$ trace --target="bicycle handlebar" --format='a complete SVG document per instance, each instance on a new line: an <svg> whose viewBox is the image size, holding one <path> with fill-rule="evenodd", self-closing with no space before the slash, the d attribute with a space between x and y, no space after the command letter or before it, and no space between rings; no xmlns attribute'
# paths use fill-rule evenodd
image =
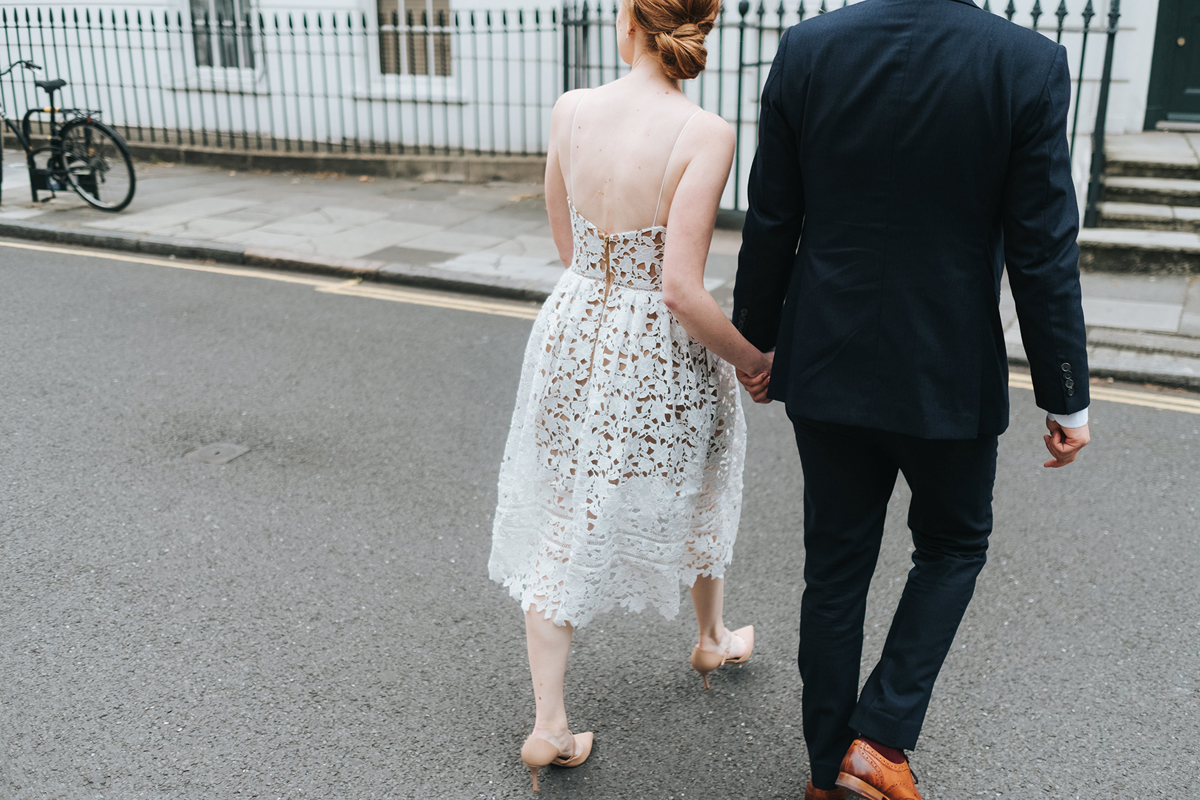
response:
<svg viewBox="0 0 1200 800"><path fill-rule="evenodd" d="M9 67L2 72L0 72L0 78L8 74L19 65L25 69L38 70L42 68L35 63L29 60L18 60L9 65Z"/></svg>

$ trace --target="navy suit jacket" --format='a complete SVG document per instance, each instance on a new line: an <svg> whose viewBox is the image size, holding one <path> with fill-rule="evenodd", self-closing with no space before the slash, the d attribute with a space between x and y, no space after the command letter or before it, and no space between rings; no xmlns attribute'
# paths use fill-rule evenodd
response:
<svg viewBox="0 0 1200 800"><path fill-rule="evenodd" d="M1088 377L1078 269L1078 209L1070 172L1066 126L1071 83L1063 46L982 10L966 0L867 0L795 25L784 34L762 94L758 149L749 178L747 211L735 290L734 324L760 350L777 349L768 396L785 402L791 415L936 439L966 439L1001 433L1008 425L1007 358L998 306L1002 272L1006 264L1039 406L1052 413L1072 413L1088 406Z"/></svg>

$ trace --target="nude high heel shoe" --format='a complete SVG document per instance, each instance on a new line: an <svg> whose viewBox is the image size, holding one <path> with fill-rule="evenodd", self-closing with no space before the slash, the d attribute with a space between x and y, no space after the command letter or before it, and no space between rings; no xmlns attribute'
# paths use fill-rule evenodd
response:
<svg viewBox="0 0 1200 800"><path fill-rule="evenodd" d="M701 650L698 644L693 650L691 656L691 666L701 675L705 690L710 689L708 674L718 668L727 664L739 664L747 662L752 654L754 643L754 626L747 626L733 632L723 653ZM729 652L734 636L741 637L747 644L746 650L742 655L735 658L729 658Z"/></svg>
<svg viewBox="0 0 1200 800"><path fill-rule="evenodd" d="M539 793L538 772L541 767L549 765L565 767L577 767L586 761L590 754L593 742L593 732L586 732L579 734L573 734L573 753L569 756L563 756L557 747L547 740L531 735L525 742L521 750L521 759L530 770L532 777L532 792Z"/></svg>

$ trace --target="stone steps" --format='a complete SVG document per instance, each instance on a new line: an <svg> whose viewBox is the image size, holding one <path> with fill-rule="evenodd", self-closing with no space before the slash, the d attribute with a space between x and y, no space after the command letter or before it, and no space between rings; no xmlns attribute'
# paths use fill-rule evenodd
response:
<svg viewBox="0 0 1200 800"><path fill-rule="evenodd" d="M1106 174L1111 177L1127 177L1196 180L1200 180L1200 156L1197 151L1200 141L1200 135L1193 134L1185 135L1156 132L1147 132L1143 134L1108 137L1106 141Z"/></svg>
<svg viewBox="0 0 1200 800"><path fill-rule="evenodd" d="M1200 180L1200 166L1167 162L1135 161L1109 161L1106 168L1106 174L1111 177L1131 177L1169 179Z"/></svg>
<svg viewBox="0 0 1200 800"><path fill-rule="evenodd" d="M1081 267L1090 270L1134 273L1200 275L1200 157L1191 138L1167 134L1151 134L1134 137L1117 137L1110 149L1106 170L1098 228L1080 230Z"/></svg>
<svg viewBox="0 0 1200 800"><path fill-rule="evenodd" d="M1126 228L1146 230L1173 231L1200 233L1200 207L1180 206L1111 202L1102 202L1100 206L1100 228Z"/></svg>
<svg viewBox="0 0 1200 800"><path fill-rule="evenodd" d="M1080 268L1093 271L1173 275L1200 275L1200 234L1192 232L1132 229L1128 228L1084 228L1079 231Z"/></svg>
<svg viewBox="0 0 1200 800"><path fill-rule="evenodd" d="M1110 176L1105 178L1103 199L1108 202L1195 207L1200 207L1200 180L1172 178L1137 177Z"/></svg>

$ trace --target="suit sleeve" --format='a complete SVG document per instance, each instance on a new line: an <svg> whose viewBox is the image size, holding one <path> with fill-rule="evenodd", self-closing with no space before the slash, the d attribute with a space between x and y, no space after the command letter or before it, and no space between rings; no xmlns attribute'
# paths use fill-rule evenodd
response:
<svg viewBox="0 0 1200 800"><path fill-rule="evenodd" d="M805 214L804 196L796 135L782 111L782 89L789 35L785 34L763 90L757 151L751 168L747 190L748 208L744 225L734 292L733 322L740 332L760 350L767 351L775 347L782 311Z"/></svg>
<svg viewBox="0 0 1200 800"><path fill-rule="evenodd" d="M1079 283L1078 212L1066 133L1071 82L1064 48L1058 47L1039 98L1014 125L1011 155L1002 204L1005 259L1018 316L1022 338L1030 364L1037 405L1048 412L1070 415L1089 406L1086 336Z"/></svg>

